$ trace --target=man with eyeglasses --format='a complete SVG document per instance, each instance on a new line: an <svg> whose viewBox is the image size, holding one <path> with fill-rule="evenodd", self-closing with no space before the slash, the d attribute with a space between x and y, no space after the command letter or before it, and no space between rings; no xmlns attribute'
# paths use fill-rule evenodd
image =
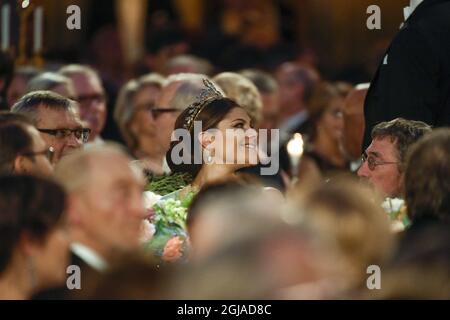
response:
<svg viewBox="0 0 450 320"><path fill-rule="evenodd" d="M28 119L22 115L5 112L0 112L0 175L7 174L27 174L43 176L48 176L52 174L53 170L51 163L53 153L53 149L48 147L36 129Z"/></svg>
<svg viewBox="0 0 450 320"><path fill-rule="evenodd" d="M54 151L53 164L57 163L61 158L69 154L80 147L89 140L90 128L84 128L79 117L75 102L49 91L36 91L25 95L10 109L14 113L23 114L29 117L40 133L41 136L46 143L48 147L52 147Z"/></svg>
<svg viewBox="0 0 450 320"><path fill-rule="evenodd" d="M59 73L71 79L74 86L75 92L79 106L81 120L86 121L91 129L91 133L89 138L89 142L101 143L102 141L100 134L105 126L107 113L105 90L102 85L101 80L96 71L88 66L74 64L70 64L60 69Z"/></svg>
<svg viewBox="0 0 450 320"><path fill-rule="evenodd" d="M359 177L367 179L370 184L385 197L392 198L403 198L404 184L404 167L406 155L410 147L423 136L431 131L431 127L425 123L420 121L406 120L401 118L397 118L388 122L381 122L374 127L371 134L372 138L372 142L362 156L362 164L357 173Z"/></svg>
<svg viewBox="0 0 450 320"><path fill-rule="evenodd" d="M207 75L187 73L172 75L167 78L155 105L147 109L151 116L151 120L148 126L148 134L153 140L154 147L147 159L152 162L152 167L158 167L166 172L171 170L165 164L165 156L170 144L172 132L177 118L181 112L196 100L198 96L204 88L203 79L208 78ZM157 173L158 170L151 170Z"/></svg>

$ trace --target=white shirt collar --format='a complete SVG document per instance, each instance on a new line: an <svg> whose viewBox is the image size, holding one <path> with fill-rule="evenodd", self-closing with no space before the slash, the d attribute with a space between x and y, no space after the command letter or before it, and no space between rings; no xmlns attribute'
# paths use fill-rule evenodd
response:
<svg viewBox="0 0 450 320"><path fill-rule="evenodd" d="M280 130L289 131L293 130L298 126L302 124L307 119L308 115L308 114L307 110L303 110L293 115L283 122L280 127Z"/></svg>
<svg viewBox="0 0 450 320"><path fill-rule="evenodd" d="M71 244L71 251L78 256L87 264L94 269L100 272L105 271L108 267L108 265L106 261L92 249L78 242L75 242Z"/></svg>
<svg viewBox="0 0 450 320"><path fill-rule="evenodd" d="M306 109L295 114L283 122L280 126L280 135L279 140L282 144L283 143L290 139L295 129L306 121L308 117L308 113Z"/></svg>
<svg viewBox="0 0 450 320"><path fill-rule="evenodd" d="M171 172L171 170L167 162L166 156L165 158L164 156L162 165L163 171L163 173L168 174L172 173Z"/></svg>
<svg viewBox="0 0 450 320"><path fill-rule="evenodd" d="M410 17L413 12L421 2L425 1L423 0L410 0L410 5L404 8L404 15L405 21Z"/></svg>

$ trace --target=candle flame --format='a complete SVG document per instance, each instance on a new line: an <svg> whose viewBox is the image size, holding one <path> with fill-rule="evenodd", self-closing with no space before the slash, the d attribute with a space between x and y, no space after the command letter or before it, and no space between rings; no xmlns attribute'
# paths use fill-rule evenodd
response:
<svg viewBox="0 0 450 320"><path fill-rule="evenodd" d="M292 139L288 142L287 146L287 150L289 154L289 155L299 157L303 154L303 139L301 134L297 133L295 133Z"/></svg>
<svg viewBox="0 0 450 320"><path fill-rule="evenodd" d="M22 2L22 8L24 9L28 7L29 5L29 0L25 0L23 1Z"/></svg>

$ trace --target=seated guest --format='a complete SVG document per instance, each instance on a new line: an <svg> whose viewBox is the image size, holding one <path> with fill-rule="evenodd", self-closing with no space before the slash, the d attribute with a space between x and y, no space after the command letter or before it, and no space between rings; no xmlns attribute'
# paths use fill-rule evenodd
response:
<svg viewBox="0 0 450 320"><path fill-rule="evenodd" d="M349 164L343 154L341 146L343 131L343 99L336 87L329 83L321 83L316 89L311 97L308 109L309 117L309 124L304 138L306 141L306 150L300 168L300 175L307 175L312 179L319 179L326 178L338 171L345 171L349 170Z"/></svg>
<svg viewBox="0 0 450 320"><path fill-rule="evenodd" d="M182 73L193 73L204 74L209 76L212 75L214 68L208 60L193 55L183 54L169 59L166 63L165 66L164 74L168 76L170 75Z"/></svg>
<svg viewBox="0 0 450 320"><path fill-rule="evenodd" d="M130 154L134 154L134 149L136 148L137 142L136 141L138 137L135 137L129 129L128 126L134 113L134 108L133 99L136 92L138 88L138 79L131 79L122 86L118 94L114 110L114 119L120 131L122 137L126 144L126 145L130 152Z"/></svg>
<svg viewBox="0 0 450 320"><path fill-rule="evenodd" d="M244 109L250 117L251 121L252 129L258 129L263 117L263 103L261 95L256 87L252 82L242 75L230 72L224 72L215 76L213 79L225 93L226 97L234 101ZM259 177L264 184L270 186L281 189L283 188L283 183L278 171L278 169L275 174L269 175L264 175L260 174L261 164L243 169L243 172L249 173ZM259 159L261 163L265 163L267 154L272 153L272 143L278 147L277 141L272 141L274 138L267 135L268 139L258 139L258 149ZM276 149L273 153L278 152Z"/></svg>
<svg viewBox="0 0 450 320"><path fill-rule="evenodd" d="M162 268L154 261L150 257L142 255L130 255L115 264L105 273L101 277L92 288L93 289L85 292L79 298L93 300L154 300L171 299L172 297L168 295L169 284L173 281L174 276L179 270L174 267L167 265Z"/></svg>
<svg viewBox="0 0 450 320"><path fill-rule="evenodd" d="M256 185L248 184L244 179L238 178L233 178L205 185L193 199L188 209L187 218L187 226L192 247L190 254L190 258L195 259L201 259L212 254L220 248L231 241L237 241L241 240L250 233L258 232L260 228L255 226L253 218L257 217L262 221L270 222L262 225L266 227L271 224L278 222L279 214L278 210L284 204L284 200L276 199L263 189ZM239 223L235 222L239 219Z"/></svg>
<svg viewBox="0 0 450 320"><path fill-rule="evenodd" d="M11 110L12 112L26 115L31 119L44 140L48 146L53 148L55 153L53 161L56 164L60 159L81 146L88 141L90 129L84 128L78 114L75 102L49 91L37 91L29 93L24 96L15 104Z"/></svg>
<svg viewBox="0 0 450 320"><path fill-rule="evenodd" d="M25 93L30 93L30 92L46 90L54 92L64 97L71 99L75 99L76 97L74 87L72 81L68 78L64 76L57 73L51 72L44 72L33 77L28 83L26 88Z"/></svg>
<svg viewBox="0 0 450 320"><path fill-rule="evenodd" d="M274 129L278 126L279 108L279 89L278 85L276 81L270 74L260 70L256 69L247 69L240 72L240 74L250 80L256 87L260 93L262 101L262 121L259 127L267 129Z"/></svg>
<svg viewBox="0 0 450 320"><path fill-rule="evenodd" d="M414 225L406 231L392 257L390 263L382 269L382 285L380 290L364 290L361 299L404 300L428 300L432 299L441 300L450 300L450 234L448 231L448 224L434 223L424 225L420 223L419 229Z"/></svg>
<svg viewBox="0 0 450 320"><path fill-rule="evenodd" d="M356 163L356 167L360 160L360 156L362 152L361 147L363 142L364 130L364 100L366 96L369 84L359 84L346 96L343 107L343 121L344 119L342 146L347 159ZM352 165L352 171L354 171Z"/></svg>
<svg viewBox="0 0 450 320"><path fill-rule="evenodd" d="M164 78L158 74L153 73L134 80L129 81L122 89L117 100L114 113L114 117L130 152L134 157L142 161L149 170L162 175L161 160L158 156L155 163L153 155L155 149L152 126L153 120L153 114L157 114L156 101L163 85Z"/></svg>
<svg viewBox="0 0 450 320"><path fill-rule="evenodd" d="M64 187L68 195L69 202L67 210L69 231L71 236L71 263L79 266L82 274L87 273L100 273L106 270L112 261L123 253L138 250L140 246L140 227L146 211L143 206L143 178L130 167L130 159L121 149L113 145L105 144L84 150L80 150L63 159L55 168L55 177ZM64 297L64 290L54 295L53 297ZM81 290L89 284L83 283L83 277L81 283Z"/></svg>
<svg viewBox="0 0 450 320"><path fill-rule="evenodd" d="M384 265L393 249L394 240L389 223L381 207L375 204L372 190L366 186L360 184L355 181L341 177L337 177L331 183L323 183L303 193L295 194L294 200L299 201L299 208L304 216L303 221L312 226L313 232L321 237L323 242L333 247L336 246L341 255L334 263L341 266L338 279L337 286L333 287L333 294L341 294L347 290L351 291L362 286L364 289L367 278L367 267L371 265Z"/></svg>
<svg viewBox="0 0 450 320"><path fill-rule="evenodd" d="M359 177L367 180L382 196L390 198L403 198L404 186L404 170L406 155L410 146L432 130L426 123L419 121L407 120L399 118L386 122L382 122L375 126L372 131L372 141L369 147L365 151L363 155L363 162L357 173Z"/></svg>
<svg viewBox="0 0 450 320"><path fill-rule="evenodd" d="M88 123L91 130L91 134L88 141L92 142L101 143L100 133L101 133L105 126L107 114L106 97L102 82L96 71L88 66L72 64L64 67L58 72L72 81L76 95L76 99L79 103L81 121L82 120Z"/></svg>
<svg viewBox="0 0 450 320"><path fill-rule="evenodd" d="M290 135L296 132L303 133L305 124L307 123L308 115L308 110L309 101L320 79L318 72L311 67L290 62L286 62L277 68L275 75L280 88L280 122L278 126L281 131L281 138L283 143Z"/></svg>
<svg viewBox="0 0 450 320"><path fill-rule="evenodd" d="M406 162L405 175L405 199L407 206L407 214L414 224L424 221L432 221L440 223L450 223L450 129L436 129L436 130L422 139L416 144L411 149Z"/></svg>
<svg viewBox="0 0 450 320"><path fill-rule="evenodd" d="M63 213L65 209L66 197L62 188L55 183L44 179L28 176L0 176L0 247L0 299L28 299L37 291L65 283L69 243L65 228L65 221Z"/></svg>
<svg viewBox="0 0 450 320"><path fill-rule="evenodd" d="M26 92L27 85L30 80L39 74L39 71L33 67L29 66L23 66L25 67L20 67L16 69L10 85L7 92L7 98L8 106L11 108L19 98L23 96Z"/></svg>
<svg viewBox="0 0 450 320"><path fill-rule="evenodd" d="M239 105L246 110L252 120L254 128L258 128L262 118L262 98L256 86L249 80L240 74L229 72L224 72L215 76L213 79L224 92L227 97L235 101Z"/></svg>
<svg viewBox="0 0 450 320"><path fill-rule="evenodd" d="M153 148L147 151L147 157L156 167L154 172L171 171L165 164L165 156L171 141L171 135L175 125L175 122L180 113L197 100L198 96L204 88L203 79L208 79L207 75L186 73L169 76L166 80L156 103L156 107L152 112L152 118L148 128L148 137L152 139L153 143Z"/></svg>
<svg viewBox="0 0 450 320"><path fill-rule="evenodd" d="M7 174L19 174L17 173L36 175L42 175L47 176L52 174L53 169L51 163L53 153L53 149L49 148L44 141L37 130L32 124L30 120L23 115L4 112L0 112L0 175Z"/></svg>

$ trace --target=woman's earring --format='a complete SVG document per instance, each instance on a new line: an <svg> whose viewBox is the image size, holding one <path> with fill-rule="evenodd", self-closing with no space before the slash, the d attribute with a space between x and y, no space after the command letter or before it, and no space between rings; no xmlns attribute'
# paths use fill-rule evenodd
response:
<svg viewBox="0 0 450 320"><path fill-rule="evenodd" d="M210 155L210 151L206 150L205 149L206 157L205 163L207 164L211 164L213 159L212 158L211 153Z"/></svg>
<svg viewBox="0 0 450 320"><path fill-rule="evenodd" d="M207 163L210 164L212 163L212 156L209 154L208 153L207 159Z"/></svg>

